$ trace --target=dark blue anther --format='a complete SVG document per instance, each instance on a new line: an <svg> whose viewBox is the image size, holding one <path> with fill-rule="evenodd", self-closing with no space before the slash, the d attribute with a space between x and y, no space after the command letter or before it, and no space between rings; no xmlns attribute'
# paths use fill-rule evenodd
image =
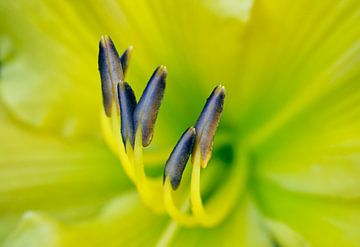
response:
<svg viewBox="0 0 360 247"><path fill-rule="evenodd" d="M134 122L135 130L137 131L139 125L141 124L142 138L142 145L145 147L151 143L153 135L154 127L164 93L166 81L167 71L165 66L159 66L155 71L151 77L135 109L134 114Z"/></svg>
<svg viewBox="0 0 360 247"><path fill-rule="evenodd" d="M194 151L193 158L195 157L195 153L200 149L201 159L203 169L207 164L211 156L214 137L218 126L223 108L224 101L225 95L225 89L223 85L218 85L212 92L208 98L204 107L195 125L196 133L197 131Z"/></svg>
<svg viewBox="0 0 360 247"><path fill-rule="evenodd" d="M172 187L175 191L177 189L181 181L182 175L189 158L190 154L192 153L195 140L196 131L194 127L189 127L183 134L177 143L170 156L166 163L164 172L163 181L165 182L167 176L169 176Z"/></svg>

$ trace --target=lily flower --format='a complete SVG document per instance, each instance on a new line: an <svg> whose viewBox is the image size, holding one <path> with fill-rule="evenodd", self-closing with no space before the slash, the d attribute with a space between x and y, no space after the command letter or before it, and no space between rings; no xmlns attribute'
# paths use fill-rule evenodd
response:
<svg viewBox="0 0 360 247"><path fill-rule="evenodd" d="M0 1L0 245L8 247L25 246L262 246L359 246L360 240L360 1L319 1L258 1L254 0L144 1L19 1Z"/></svg>

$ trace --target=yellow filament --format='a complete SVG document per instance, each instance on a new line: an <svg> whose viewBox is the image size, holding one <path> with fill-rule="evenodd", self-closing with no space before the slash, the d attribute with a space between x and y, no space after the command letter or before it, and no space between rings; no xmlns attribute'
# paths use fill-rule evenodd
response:
<svg viewBox="0 0 360 247"><path fill-rule="evenodd" d="M105 139L106 142L110 148L113 153L117 154L119 153L117 141L118 139L114 137L113 125L109 118L105 115L103 111L102 110L100 120L101 118L101 124ZM165 162L168 157L167 155L171 152L171 149L167 150L165 150L159 151L144 155L144 165L147 166L158 166L163 163L165 163ZM128 148L129 146L127 144L126 151L128 154ZM123 145L122 142L121 145Z"/></svg>
<svg viewBox="0 0 360 247"><path fill-rule="evenodd" d="M152 209L157 212L164 212L164 208L161 191L162 191L162 183L161 178L150 179L146 177L143 161L142 132L141 124L139 125L136 132L134 150L134 165L135 169L136 185L140 195L146 205Z"/></svg>
<svg viewBox="0 0 360 247"><path fill-rule="evenodd" d="M203 206L203 203L201 198L200 183L200 176L201 160L201 156L199 151L196 151L193 160L193 167L191 177L191 189L190 187L191 193L190 195L192 207L192 211L196 217L200 219L202 221L207 218L207 215Z"/></svg>
<svg viewBox="0 0 360 247"><path fill-rule="evenodd" d="M163 193L165 208L169 215L179 223L181 224L189 227L197 225L197 221L196 220L192 215L188 215L179 210L175 204L173 198L173 190L171 186L169 176L165 180Z"/></svg>
<svg viewBox="0 0 360 247"><path fill-rule="evenodd" d="M101 112L101 125L104 135L105 140L108 145L113 153L118 154L118 148L117 143L115 139L113 134L113 130L112 125L110 119L103 113L105 112Z"/></svg>
<svg viewBox="0 0 360 247"><path fill-rule="evenodd" d="M219 195L209 202L209 208L212 209L211 213L205 210L201 197L200 177L201 163L201 159L200 150L198 149L195 153L194 161L193 166L191 177L191 191L190 196L192 208L192 212L201 225L208 227L214 226L223 221L235 204L237 200L240 191L244 189L246 178L246 171L247 173L246 164L242 156L240 164L244 164L244 168L234 167L234 172L229 179L217 194Z"/></svg>
<svg viewBox="0 0 360 247"><path fill-rule="evenodd" d="M125 148L123 144L120 132L120 118L119 114L113 104L111 108L111 119L107 118L104 113L102 119L102 124L105 135L106 140L110 145L117 155L124 170L128 177L135 183L135 175L133 167L126 153Z"/></svg>
<svg viewBox="0 0 360 247"><path fill-rule="evenodd" d="M105 135L105 139L111 148L117 155L124 170L128 177L130 178L137 188L142 199L147 206L157 212L163 212L164 208L161 190L162 192L162 182L160 178L156 179L148 179L145 174L143 162L143 157L141 139L141 131L137 131L137 135L136 139L135 148L133 149L130 143L127 142L125 147L122 141L120 127L121 126L119 113L117 111L116 107L112 107L112 113L111 118L106 117L106 115L102 113L102 127Z"/></svg>

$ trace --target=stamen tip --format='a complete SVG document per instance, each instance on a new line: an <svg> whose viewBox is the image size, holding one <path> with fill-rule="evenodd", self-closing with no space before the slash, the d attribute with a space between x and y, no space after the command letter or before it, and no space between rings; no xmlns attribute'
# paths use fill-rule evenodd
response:
<svg viewBox="0 0 360 247"><path fill-rule="evenodd" d="M161 65L157 67L155 72L153 76L156 77L158 77L162 79L163 81L167 76L168 74L167 67L163 65Z"/></svg>
<svg viewBox="0 0 360 247"><path fill-rule="evenodd" d="M129 66L129 64L131 57L133 49L133 47L131 44L124 52L120 58L121 63L124 75L124 77L126 73Z"/></svg>
<svg viewBox="0 0 360 247"><path fill-rule="evenodd" d="M161 65L158 67L158 71L162 73L166 73L167 75L167 67L165 65Z"/></svg>
<svg viewBox="0 0 360 247"><path fill-rule="evenodd" d="M127 140L133 147L134 143L135 135L133 121L133 113L137 103L136 102L136 98L134 93L130 85L126 82L121 82L123 83L118 83L118 97L120 108L121 130L122 139L125 146L126 146Z"/></svg>
<svg viewBox="0 0 360 247"><path fill-rule="evenodd" d="M193 152L193 160L197 153L200 153L201 157L201 165L204 169L211 157L213 142L215 135L220 119L221 114L223 110L223 107L225 95L225 87L221 84L220 84L214 88L211 94L208 98L204 107L196 123L195 127L197 131L196 142L196 146Z"/></svg>
<svg viewBox="0 0 360 247"><path fill-rule="evenodd" d="M108 117L112 116L111 115L111 108L114 101L116 106L118 109L117 89L116 89L118 81L123 81L124 76L121 64L119 60L118 53L111 39L108 35L102 35L100 39L99 45L98 66L100 74L101 80L103 99L103 103L105 112Z"/></svg>
<svg viewBox="0 0 360 247"><path fill-rule="evenodd" d="M216 88L215 90L218 95L223 95L224 97L226 93L225 86L224 86L221 84L219 84Z"/></svg>
<svg viewBox="0 0 360 247"><path fill-rule="evenodd" d="M109 35L105 34L103 34L102 36L101 34L100 43L104 44L106 41L107 40L111 39L110 38Z"/></svg>
<svg viewBox="0 0 360 247"><path fill-rule="evenodd" d="M192 153L193 147L195 141L196 131L194 127L190 127L183 133L172 152L171 153L169 158L166 163L164 172L163 181L164 183L169 175L170 182L173 190L176 190L180 184L182 176L190 155Z"/></svg>
<svg viewBox="0 0 360 247"><path fill-rule="evenodd" d="M140 122L141 123L142 129L142 143L144 147L148 146L152 140L155 122L157 118L158 113L164 93L166 82L167 70L165 66L161 65L162 66L157 67L153 73L144 91L134 112L134 119L135 127L136 131Z"/></svg>
<svg viewBox="0 0 360 247"><path fill-rule="evenodd" d="M109 35L105 34L106 35L102 35L100 39L100 43L99 44L101 50L101 48L104 49L114 49L115 46L114 45L112 40Z"/></svg>

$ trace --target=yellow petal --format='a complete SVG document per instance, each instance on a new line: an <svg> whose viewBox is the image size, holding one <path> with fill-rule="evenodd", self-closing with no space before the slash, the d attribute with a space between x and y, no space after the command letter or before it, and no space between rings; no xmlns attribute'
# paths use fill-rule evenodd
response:
<svg viewBox="0 0 360 247"><path fill-rule="evenodd" d="M84 246L88 247L105 246L122 246L131 244L133 246L154 246L157 241L157 236L161 235L163 227L167 222L167 218L155 215L148 209L144 207L135 192L133 192L114 199L108 203L98 216L73 224L65 224L54 219L46 215L33 212L29 212L25 214L18 227L8 239L5 243L5 247L25 246L36 246L57 247L64 246L69 247Z"/></svg>
<svg viewBox="0 0 360 247"><path fill-rule="evenodd" d="M349 202L339 201L335 199L322 198L300 193L296 193L286 190L271 183L257 183L256 189L260 205L267 216L277 221L284 222L294 231L303 237L306 242L311 246L317 246L321 247L332 246L346 246L353 247L358 246L360 239L360 205L357 201Z"/></svg>
<svg viewBox="0 0 360 247"><path fill-rule="evenodd" d="M68 221L86 218L92 215L110 198L124 190L130 188L130 183L122 171L118 161L107 148L104 144L85 141L69 141L32 131L9 118L0 107L0 135L2 139L0 153L0 242L13 228L22 213L28 210L43 210L56 217Z"/></svg>

